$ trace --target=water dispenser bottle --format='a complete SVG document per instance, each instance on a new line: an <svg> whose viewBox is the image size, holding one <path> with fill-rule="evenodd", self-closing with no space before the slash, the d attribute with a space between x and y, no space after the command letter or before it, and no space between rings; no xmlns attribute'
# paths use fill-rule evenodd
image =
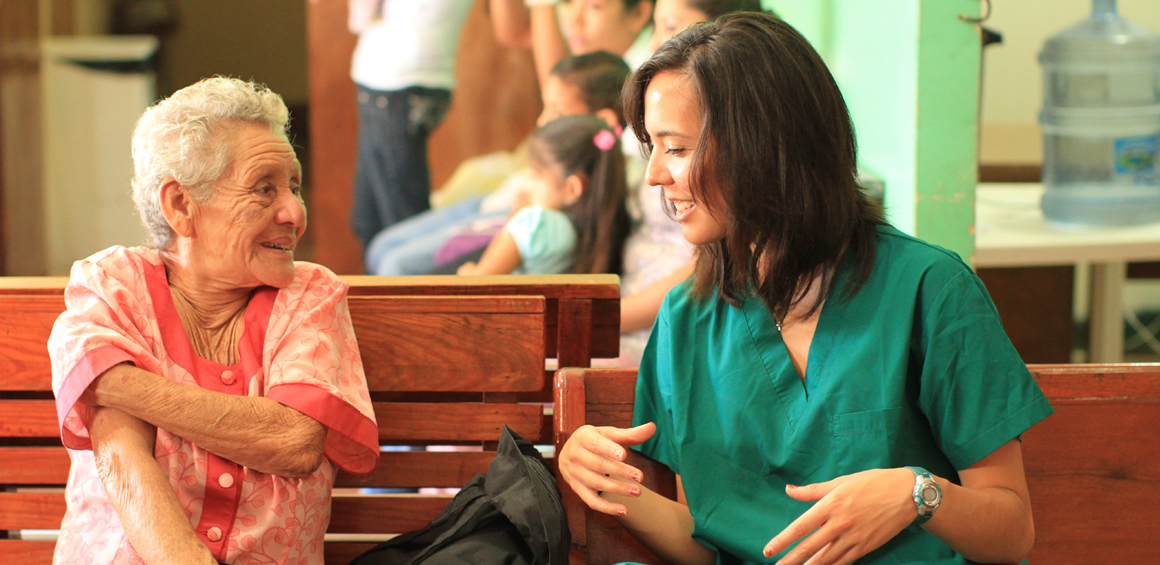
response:
<svg viewBox="0 0 1160 565"><path fill-rule="evenodd" d="M1044 104L1040 117L1044 143L1043 183L1046 189L1041 203L1045 218L1058 224L1125 225L1160 221L1160 177L1157 170L1160 145L1160 34L1118 16L1115 0L1093 0L1092 17L1048 39L1040 56L1044 80Z"/></svg>

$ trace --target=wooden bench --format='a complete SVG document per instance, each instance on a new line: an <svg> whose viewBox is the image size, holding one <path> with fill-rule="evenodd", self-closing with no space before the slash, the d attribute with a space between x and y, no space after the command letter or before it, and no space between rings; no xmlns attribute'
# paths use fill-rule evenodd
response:
<svg viewBox="0 0 1160 565"><path fill-rule="evenodd" d="M1022 449L1038 539L1029 559L1030 564L1155 563L1160 550L1160 438L1160 365L1031 365L1030 369L1057 412L1024 434ZM585 424L625 427L631 425L636 370L563 369L555 377L556 410L554 421L557 451L576 429ZM560 483L573 535L572 564L604 564L627 560L660 563L609 517L589 510L563 482ZM646 465L642 470L660 492L674 498L675 482L670 470L635 453L633 464Z"/></svg>
<svg viewBox="0 0 1160 565"><path fill-rule="evenodd" d="M383 452L377 470L365 476L338 474L325 552L327 563L343 564L387 535L421 528L444 507L450 495L362 494L359 489L371 487L459 487L475 473L487 471L502 424L537 443L551 444L554 436L542 400L552 383L544 360L558 356L572 364L587 365L593 356L617 356L619 340L619 291L616 276L563 276L555 277L433 277L421 278L351 277L350 308L375 407L382 445L475 445L483 452ZM50 365L45 344L53 323L63 308L62 288L67 281L60 278L0 278L0 491L0 531L58 528L66 507L62 491L70 467L67 452L61 447L52 397ZM20 539L0 539L0 563L49 564L55 542Z"/></svg>

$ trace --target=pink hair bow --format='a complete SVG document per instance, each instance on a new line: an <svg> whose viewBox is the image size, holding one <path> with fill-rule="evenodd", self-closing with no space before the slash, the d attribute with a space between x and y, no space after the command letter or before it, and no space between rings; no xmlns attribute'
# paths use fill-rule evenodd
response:
<svg viewBox="0 0 1160 565"><path fill-rule="evenodd" d="M616 135L611 130L601 129L595 136L593 140L595 145L603 152L605 152L613 148L617 139Z"/></svg>

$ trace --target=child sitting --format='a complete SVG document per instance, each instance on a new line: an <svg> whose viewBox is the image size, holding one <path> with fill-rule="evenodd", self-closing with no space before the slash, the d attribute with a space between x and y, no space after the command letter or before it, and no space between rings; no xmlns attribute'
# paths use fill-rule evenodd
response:
<svg viewBox="0 0 1160 565"><path fill-rule="evenodd" d="M513 174L500 190L486 198L478 197L457 202L447 207L429 211L395 225L377 235L369 246L366 255L367 274L392 276L432 274L445 267L444 262L436 262L435 257L450 237L483 220L490 220L501 223L516 206L517 196L525 190L529 174L525 169ZM620 90L629 72L627 65L618 57L605 51L564 58L552 70L552 74L543 89L544 111L538 120L541 126L558 117L577 114L593 114L605 120L610 127L623 124L619 99ZM454 272L459 263L455 263L448 272ZM639 171L633 175L640 177L643 172Z"/></svg>
<svg viewBox="0 0 1160 565"><path fill-rule="evenodd" d="M579 115L556 119L535 132L529 144L529 159L534 180L529 196L530 204L517 212L488 246L478 264L469 262L458 269L460 275L591 273L619 272L623 244L631 226L625 203L627 190L624 163L618 136L605 122L593 116Z"/></svg>

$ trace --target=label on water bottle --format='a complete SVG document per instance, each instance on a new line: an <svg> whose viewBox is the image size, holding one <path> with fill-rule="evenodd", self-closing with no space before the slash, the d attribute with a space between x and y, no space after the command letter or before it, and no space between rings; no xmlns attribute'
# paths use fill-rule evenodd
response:
<svg viewBox="0 0 1160 565"><path fill-rule="evenodd" d="M1153 184L1156 180L1156 164L1160 135L1150 135L1119 138L1115 139L1113 144L1114 156L1114 172L1116 177L1128 177L1141 184Z"/></svg>

